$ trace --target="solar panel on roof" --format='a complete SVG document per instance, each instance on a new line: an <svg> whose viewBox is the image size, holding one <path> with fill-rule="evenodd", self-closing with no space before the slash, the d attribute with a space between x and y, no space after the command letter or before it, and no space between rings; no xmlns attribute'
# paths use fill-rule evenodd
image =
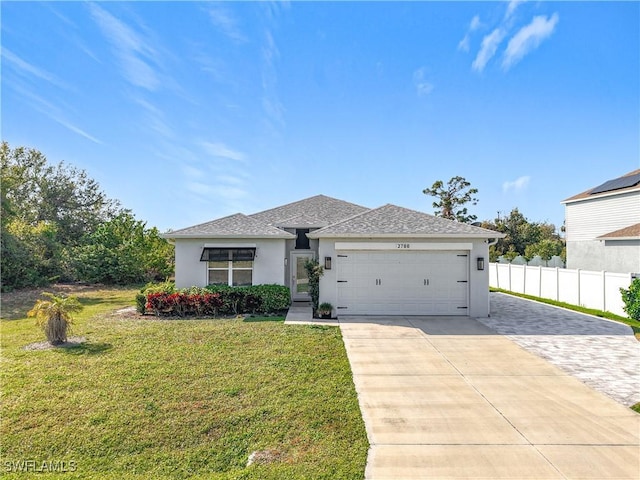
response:
<svg viewBox="0 0 640 480"><path fill-rule="evenodd" d="M640 173L635 174L617 178L606 182L596 187L589 192L589 194L594 194L606 192L634 186L640 183Z"/></svg>

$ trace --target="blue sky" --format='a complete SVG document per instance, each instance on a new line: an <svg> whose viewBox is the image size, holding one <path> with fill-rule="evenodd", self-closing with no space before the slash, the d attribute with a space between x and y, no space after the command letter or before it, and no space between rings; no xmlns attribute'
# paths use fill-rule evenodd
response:
<svg viewBox="0 0 640 480"><path fill-rule="evenodd" d="M432 199L421 192L435 181L462 175L478 189L479 204L469 209L483 221L517 208L532 221L549 221L560 227L564 218L563 199L640 167L640 2L363 2L217 3L195 2L2 2L2 138L14 146L29 146L44 152L51 162L65 161L86 170L110 196L154 227L175 229L238 212L251 213L321 193L371 207L390 203L432 213Z"/></svg>

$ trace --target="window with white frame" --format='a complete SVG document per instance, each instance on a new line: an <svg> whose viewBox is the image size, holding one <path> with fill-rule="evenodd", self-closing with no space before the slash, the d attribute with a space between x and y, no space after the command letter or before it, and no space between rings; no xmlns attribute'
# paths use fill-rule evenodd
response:
<svg viewBox="0 0 640 480"><path fill-rule="evenodd" d="M255 248L204 248L203 252L201 256L201 261L206 261L207 265L208 285L247 286L252 285L253 264L255 256Z"/></svg>

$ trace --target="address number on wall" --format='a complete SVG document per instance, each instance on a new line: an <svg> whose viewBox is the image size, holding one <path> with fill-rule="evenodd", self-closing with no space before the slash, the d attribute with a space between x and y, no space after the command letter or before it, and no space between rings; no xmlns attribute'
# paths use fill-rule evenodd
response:
<svg viewBox="0 0 640 480"><path fill-rule="evenodd" d="M409 243L397 243L396 246L397 249L409 249L411 248Z"/></svg>

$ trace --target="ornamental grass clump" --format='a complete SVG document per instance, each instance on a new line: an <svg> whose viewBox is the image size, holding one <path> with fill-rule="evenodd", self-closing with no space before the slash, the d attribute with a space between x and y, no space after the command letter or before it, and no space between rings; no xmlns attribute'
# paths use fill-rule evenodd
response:
<svg viewBox="0 0 640 480"><path fill-rule="evenodd" d="M27 313L28 317L36 317L36 324L42 328L50 345L58 345L66 343L68 334L71 328L72 322L71 314L80 311L83 307L75 296L59 296L46 292L41 293L50 300L37 300L33 308Z"/></svg>

